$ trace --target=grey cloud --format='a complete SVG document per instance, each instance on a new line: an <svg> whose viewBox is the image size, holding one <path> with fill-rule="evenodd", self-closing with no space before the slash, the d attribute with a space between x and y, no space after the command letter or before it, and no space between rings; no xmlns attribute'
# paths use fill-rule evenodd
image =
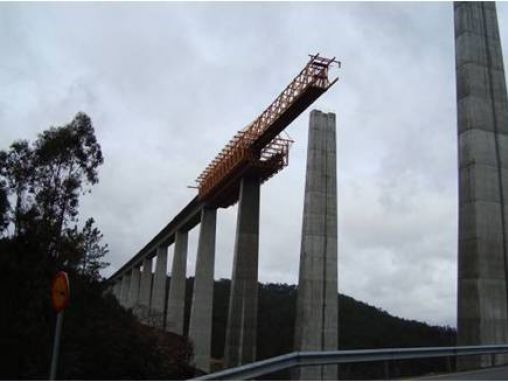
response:
<svg viewBox="0 0 508 382"><path fill-rule="evenodd" d="M453 13L451 3L115 3L1 3L0 8L0 45L3 51L0 66L0 141L4 149L16 138L33 139L43 128L68 122L79 109L90 114L105 155L99 183L82 202L82 217L94 216L111 247L109 275L134 254L196 194L188 187L233 134L254 119L279 93L306 62L308 52L336 56L343 62L339 82L312 107L337 112L338 132L339 226L339 290L403 317L455 325L457 226L456 126L453 27ZM297 282L305 172L308 111L286 129L294 140L289 167L263 186L261 196L260 281ZM231 276L236 214L236 207L219 212L215 278ZM188 270L193 274L199 227L190 232ZM503 23L508 18L508 7L498 2L502 41L508 41Z"/></svg>

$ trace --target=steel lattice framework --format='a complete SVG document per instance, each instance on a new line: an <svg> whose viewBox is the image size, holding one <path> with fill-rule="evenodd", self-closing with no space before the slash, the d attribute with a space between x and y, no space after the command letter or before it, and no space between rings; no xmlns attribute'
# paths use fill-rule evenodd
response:
<svg viewBox="0 0 508 382"><path fill-rule="evenodd" d="M341 64L334 58L330 59L322 57L318 54L310 56L309 61L303 69L269 107L248 126L236 134L201 174L197 179L200 200L219 207L227 207L237 202L240 181L243 176L252 174L260 178L262 183L283 169L288 163L288 154L292 140L283 138L279 135L288 125L320 96L330 88L339 78L329 81L328 76L330 66L334 63Z"/></svg>

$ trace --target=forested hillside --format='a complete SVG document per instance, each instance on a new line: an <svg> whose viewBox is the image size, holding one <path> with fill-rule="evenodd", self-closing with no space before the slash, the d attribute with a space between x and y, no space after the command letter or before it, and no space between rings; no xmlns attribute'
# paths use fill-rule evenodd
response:
<svg viewBox="0 0 508 382"><path fill-rule="evenodd" d="M455 330L447 327L430 326L424 323L395 317L384 311L344 295L338 295L339 307L339 349L358 349L433 346L453 346L455 342ZM284 284L259 284L258 337L257 355L259 360L294 351L293 340L296 305L296 286ZM220 368L223 354L229 297L230 280L221 279L215 282L213 320L212 356L216 359L216 367ZM446 360L442 359L395 362L390 365L390 377L442 371L447 369ZM348 379L385 378L385 364L364 364L348 365L341 368L341 378ZM189 278L187 286L187 307L190 307L193 279ZM290 374L280 373L269 377L287 379ZM187 324L189 312L187 308Z"/></svg>

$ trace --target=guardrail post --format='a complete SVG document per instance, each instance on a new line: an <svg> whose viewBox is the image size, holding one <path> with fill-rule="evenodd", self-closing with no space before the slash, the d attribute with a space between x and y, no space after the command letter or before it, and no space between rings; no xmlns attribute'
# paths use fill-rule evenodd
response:
<svg viewBox="0 0 508 382"><path fill-rule="evenodd" d="M384 363L384 369L385 379L387 380L391 379L388 377L390 377L389 368L389 360L385 360Z"/></svg>

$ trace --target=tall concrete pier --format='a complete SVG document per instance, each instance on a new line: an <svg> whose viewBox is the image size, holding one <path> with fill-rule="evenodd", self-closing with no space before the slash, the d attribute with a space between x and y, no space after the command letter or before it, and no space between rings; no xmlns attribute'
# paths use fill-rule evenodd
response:
<svg viewBox="0 0 508 382"><path fill-rule="evenodd" d="M215 254L216 226L216 209L203 208L201 215L201 222L197 256L193 295L189 327L189 337L193 344L195 366L200 369L208 372L210 368L211 342L213 303L213 293Z"/></svg>
<svg viewBox="0 0 508 382"><path fill-rule="evenodd" d="M506 205L508 198L508 106L504 70L495 2L462 2L454 4L458 121L459 189L459 255L458 278L458 345L474 345L504 343L508 342L507 286L507 216ZM490 357L473 357L460 362L460 368L473 368L491 365ZM500 356L496 362L506 361L506 356Z"/></svg>
<svg viewBox="0 0 508 382"><path fill-rule="evenodd" d="M234 255L233 272L231 286L228 320L226 331L225 354L225 367L232 367L247 363L254 362L256 358L258 287L259 212L260 192L260 183L257 177L243 177L240 186L240 193Z"/></svg>
<svg viewBox="0 0 508 382"><path fill-rule="evenodd" d="M140 271L138 267L134 266L132 269L131 274L131 278L129 292L128 307L133 309L134 312L136 312L137 308L139 293L140 275Z"/></svg>
<svg viewBox="0 0 508 382"><path fill-rule="evenodd" d="M337 203L335 114L313 110L310 114L303 221L295 334L295 351L306 351L338 350L338 292L337 269ZM327 366L306 367L295 371L295 377L304 380L337 380L337 365Z"/></svg>
<svg viewBox="0 0 508 382"><path fill-rule="evenodd" d="M143 269L141 273L140 285L139 298L138 303L139 301L137 312L141 321L146 323L150 323L150 316L149 316L151 300L152 278L152 258L145 258L143 261Z"/></svg>
<svg viewBox="0 0 508 382"><path fill-rule="evenodd" d="M120 304L126 307L128 304L128 300L130 284L131 277L127 274L128 275L124 275L122 280L121 289Z"/></svg>
<svg viewBox="0 0 508 382"><path fill-rule="evenodd" d="M185 231L177 231L175 235L175 244L173 262L172 268L170 289L168 295L167 309L166 326L166 330L172 332L183 335L185 300L186 276L187 248L188 248L188 233Z"/></svg>
<svg viewBox="0 0 508 382"><path fill-rule="evenodd" d="M159 247L157 250L157 258L155 266L155 272L153 282L150 315L151 313L151 319L157 327L163 328L165 323L164 315L164 311L166 299L166 288L167 266L167 261L168 247L164 245Z"/></svg>

